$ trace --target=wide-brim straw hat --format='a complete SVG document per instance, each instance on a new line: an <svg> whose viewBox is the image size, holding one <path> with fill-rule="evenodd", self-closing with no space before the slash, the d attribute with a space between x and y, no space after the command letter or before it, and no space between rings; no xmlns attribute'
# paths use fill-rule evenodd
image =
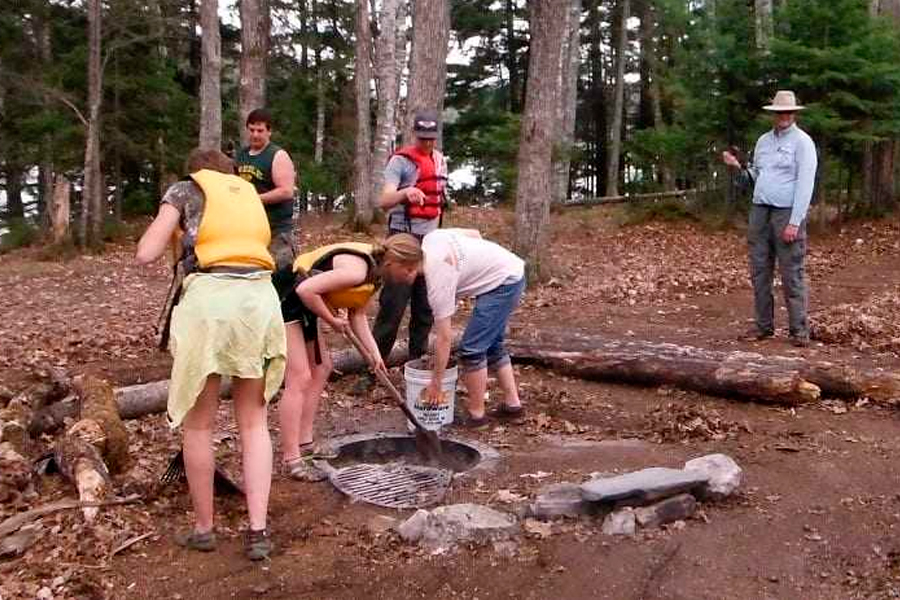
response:
<svg viewBox="0 0 900 600"><path fill-rule="evenodd" d="M787 90L779 90L776 93L770 104L763 107L763 110L775 112L793 112L805 109L806 106L798 105L794 92Z"/></svg>

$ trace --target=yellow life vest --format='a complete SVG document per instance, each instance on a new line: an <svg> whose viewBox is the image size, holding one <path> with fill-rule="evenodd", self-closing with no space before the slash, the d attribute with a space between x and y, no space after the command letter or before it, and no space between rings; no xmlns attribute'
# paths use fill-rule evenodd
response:
<svg viewBox="0 0 900 600"><path fill-rule="evenodd" d="M237 176L204 169L192 174L192 178L203 190L205 201L194 250L201 268L220 266L258 267L268 270L274 270L274 262L268 250L271 235L267 217L262 203L252 184Z"/></svg>
<svg viewBox="0 0 900 600"><path fill-rule="evenodd" d="M351 288L329 292L324 295L325 302L333 309L343 308L350 309L358 309L364 307L376 290L374 271L377 266L372 255L372 244L353 242L345 242L324 246L302 254L296 258L293 267L295 272L304 275L308 275L314 270L322 268L328 260L339 254L348 254L358 256L366 260L368 264L368 274L364 282Z"/></svg>

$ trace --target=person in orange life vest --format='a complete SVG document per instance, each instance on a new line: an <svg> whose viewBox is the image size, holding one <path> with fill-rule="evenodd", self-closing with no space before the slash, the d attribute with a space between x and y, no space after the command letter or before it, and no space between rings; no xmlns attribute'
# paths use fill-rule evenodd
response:
<svg viewBox="0 0 900 600"><path fill-rule="evenodd" d="M270 279L274 263L267 249L270 239L269 225L258 195L251 185L235 175L232 161L218 150L194 150L189 156L187 170L191 176L170 186L164 196L158 214L139 241L135 261L145 266L161 257L174 233L182 228L183 262L194 265L181 283L178 301L172 312L169 345L173 360L167 408L170 425L183 427L183 457L195 518L194 529L176 537L178 543L193 550L210 551L217 545L213 528L214 460L212 437L219 400L220 376L232 376L232 401L242 449L243 475L250 525L246 540L246 553L253 560L266 559L272 547L266 524L272 465L272 451L265 406L281 385L286 359L285 333L277 295Z"/></svg>
<svg viewBox="0 0 900 600"><path fill-rule="evenodd" d="M385 169L385 181L379 200L380 207L387 212L388 236L400 233L410 233L420 240L427 234L439 228L443 207L445 186L447 177L447 165L443 154L435 148L439 130L438 115L433 111L421 111L415 115L413 127L416 140L414 145L400 148L394 153ZM433 320L427 297L427 291L424 277L418 276L412 284L385 280L379 299L379 310L373 326L373 333L382 356L387 357L391 353L407 305L410 309L408 353L412 361L426 353L428 337Z"/></svg>
<svg viewBox="0 0 900 600"><path fill-rule="evenodd" d="M394 265L399 262L407 263L421 260L421 250L418 240L408 234L398 234L387 239L381 244L346 242L329 245L301 254L294 263L295 276L292 292L282 300L282 312L286 321L297 325L302 343L289 350L285 389L279 404L279 414L284 471L291 478L306 481L318 481L328 476L313 465L313 459L323 456L314 448L314 421L323 390L333 367L325 342L318 330L318 320L323 320L335 331L352 330L374 358L374 369L384 371L385 367L367 320L367 309L381 281L394 272Z"/></svg>

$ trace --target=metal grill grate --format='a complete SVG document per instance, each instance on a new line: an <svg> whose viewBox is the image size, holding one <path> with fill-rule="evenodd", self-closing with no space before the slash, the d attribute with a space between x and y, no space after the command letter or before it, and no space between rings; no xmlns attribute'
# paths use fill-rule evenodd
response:
<svg viewBox="0 0 900 600"><path fill-rule="evenodd" d="M430 506L441 501L448 490L452 476L450 471L421 466L401 464L358 464L331 472L330 480L336 488L353 499L389 508L402 509Z"/></svg>

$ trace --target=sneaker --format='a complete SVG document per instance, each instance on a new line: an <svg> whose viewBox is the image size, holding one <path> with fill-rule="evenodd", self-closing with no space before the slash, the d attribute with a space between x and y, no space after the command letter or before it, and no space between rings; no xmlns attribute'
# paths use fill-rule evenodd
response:
<svg viewBox="0 0 900 600"><path fill-rule="evenodd" d="M794 347L804 348L809 347L810 343L810 339L809 335L790 335L790 342Z"/></svg>
<svg viewBox="0 0 900 600"><path fill-rule="evenodd" d="M273 548L269 533L267 529L257 530L248 529L245 533L245 552L248 559L252 561L256 561L268 559Z"/></svg>
<svg viewBox="0 0 900 600"><path fill-rule="evenodd" d="M215 550L216 546L216 537L213 531L202 533L191 530L191 531L176 534L175 541L178 545L188 549L203 552L210 552Z"/></svg>
<svg viewBox="0 0 900 600"><path fill-rule="evenodd" d="M502 403L501 403L488 413L493 418L501 420L517 420L523 418L525 410L523 406L512 406Z"/></svg>
<svg viewBox="0 0 900 600"><path fill-rule="evenodd" d="M739 340L744 341L760 341L774 337L774 330L761 330L753 326L750 330L739 336Z"/></svg>

